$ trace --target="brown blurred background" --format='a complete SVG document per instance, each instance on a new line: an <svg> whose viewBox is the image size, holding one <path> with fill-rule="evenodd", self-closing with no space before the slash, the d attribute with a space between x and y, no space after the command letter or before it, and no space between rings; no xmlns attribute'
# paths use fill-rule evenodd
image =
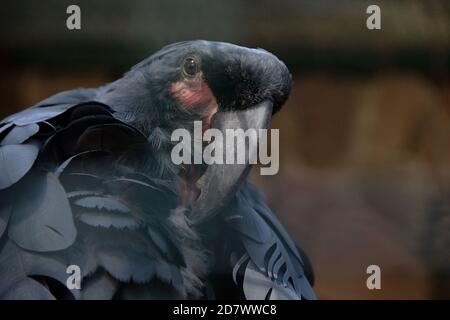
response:
<svg viewBox="0 0 450 320"><path fill-rule="evenodd" d="M287 105L274 119L272 127L280 129L280 173L275 176L259 176L253 171L253 180L263 189L271 206L297 242L310 256L316 271L316 293L321 299L395 299L450 298L450 85L449 81L450 33L450 4L447 0L371 1L342 0L338 1L313 0L267 1L179 1L111 0L83 1L51 0L44 1L17 0L2 2L0 13L0 118L29 106L54 93L76 87L94 87L115 79L130 67L162 46L175 41L200 38L233 42L244 45L261 47L273 52L286 62L293 74L295 85ZM66 27L66 7L75 3L81 7L82 30L69 32ZM374 3L381 7L382 30L371 31L366 28L366 7ZM381 290L368 290L366 268L372 264L380 265L382 271Z"/></svg>

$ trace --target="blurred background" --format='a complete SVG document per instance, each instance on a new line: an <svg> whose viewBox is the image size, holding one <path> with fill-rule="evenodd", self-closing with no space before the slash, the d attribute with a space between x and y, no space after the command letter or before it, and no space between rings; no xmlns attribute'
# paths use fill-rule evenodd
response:
<svg viewBox="0 0 450 320"><path fill-rule="evenodd" d="M107 0L48 0L44 1L17 0L0 3L0 118L29 106L54 93L76 87L94 87L117 78L130 67L166 44L181 40L200 39L227 41L247 46L264 48L278 55L289 66L294 78L294 88L287 105L274 119L271 127L280 129L280 170L277 176L259 176L254 169L252 177L265 193L269 203L295 240L310 256L316 271L316 292L320 299L415 299L450 298L450 94L449 71L450 45L450 2L446 0L357 1L353 0L219 1ZM71 31L66 28L66 9L72 3L81 7L81 30ZM368 290L366 268L373 264L380 265L382 290ZM381 30L368 30L366 9L371 3L381 7Z"/></svg>

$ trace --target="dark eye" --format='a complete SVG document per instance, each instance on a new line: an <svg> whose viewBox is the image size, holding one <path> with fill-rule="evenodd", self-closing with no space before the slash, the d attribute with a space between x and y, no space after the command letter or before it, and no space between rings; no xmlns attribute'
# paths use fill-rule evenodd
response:
<svg viewBox="0 0 450 320"><path fill-rule="evenodd" d="M198 71L198 63L195 58L189 57L187 58L186 58L183 64L183 71L185 75L190 76L194 76Z"/></svg>

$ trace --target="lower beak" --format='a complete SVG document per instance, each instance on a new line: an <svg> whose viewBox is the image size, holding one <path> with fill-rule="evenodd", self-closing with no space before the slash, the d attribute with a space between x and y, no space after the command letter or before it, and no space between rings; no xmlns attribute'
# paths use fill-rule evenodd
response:
<svg viewBox="0 0 450 320"><path fill-rule="evenodd" d="M202 176L196 183L200 193L198 197L192 205L190 219L193 224L197 224L206 220L212 217L227 205L233 197L241 184L246 178L251 168L249 160L251 154L257 155L258 149L259 141L255 144L250 144L246 140L245 163L241 164L210 164ZM245 110L233 111L222 111L215 114L210 127L220 130L225 138L227 129L242 129L245 131L252 129L267 129L272 113L273 105L271 101L267 100ZM238 148L234 148L235 153Z"/></svg>

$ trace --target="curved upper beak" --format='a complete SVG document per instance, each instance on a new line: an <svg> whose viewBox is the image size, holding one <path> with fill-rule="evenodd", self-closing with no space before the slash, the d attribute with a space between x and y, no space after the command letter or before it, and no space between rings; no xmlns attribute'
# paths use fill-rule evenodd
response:
<svg viewBox="0 0 450 320"><path fill-rule="evenodd" d="M218 212L225 207L235 194L242 182L246 179L251 167L250 159L257 154L258 150L259 140L255 145L246 140L245 163L221 164L213 164L209 165L205 172L197 182L197 186L200 191L199 195L192 205L190 218L192 223L195 224L202 222L212 217ZM217 112L212 120L211 127L219 130L226 139L226 129L241 129L246 132L249 129L266 129L269 124L273 109L273 102L266 100L258 104L245 110ZM225 141L224 145L228 146L233 141Z"/></svg>
<svg viewBox="0 0 450 320"><path fill-rule="evenodd" d="M203 174L196 182L196 187L200 192L197 198L191 202L190 218L192 223L198 223L212 217L227 205L248 175L252 164L256 163L260 152L259 143L266 143L266 135L260 135L260 129L267 129L272 114L280 109L288 97L291 89L292 78L287 66L274 55L262 49L251 49L225 43L215 43L212 49L214 59L212 61L204 60L204 72L206 80L219 104L218 110L211 119L210 127L219 130L224 140L224 151L228 154L242 152L246 155L238 154L231 155L240 161L227 161L223 163L210 162ZM235 133L239 130L244 136L241 146L245 144L245 151L234 144L236 136L230 139L226 133L232 129ZM250 135L245 134L251 129Z"/></svg>

